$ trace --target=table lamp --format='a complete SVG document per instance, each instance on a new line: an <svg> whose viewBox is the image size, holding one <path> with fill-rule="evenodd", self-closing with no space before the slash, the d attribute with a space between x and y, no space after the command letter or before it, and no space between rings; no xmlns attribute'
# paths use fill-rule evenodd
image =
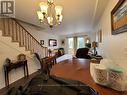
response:
<svg viewBox="0 0 127 95"><path fill-rule="evenodd" d="M95 42L92 42L92 46L94 51L93 55L96 56L97 54L96 47L98 47L97 42L93 41Z"/></svg>

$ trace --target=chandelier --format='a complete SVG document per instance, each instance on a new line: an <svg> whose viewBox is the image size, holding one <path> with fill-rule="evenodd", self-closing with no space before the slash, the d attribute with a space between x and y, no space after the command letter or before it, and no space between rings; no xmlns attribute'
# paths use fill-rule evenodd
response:
<svg viewBox="0 0 127 95"><path fill-rule="evenodd" d="M63 18L62 11L63 10L62 6L55 6L54 1L55 0L47 0L47 2L41 2L40 5L40 9L42 10L38 11L37 12L37 13L40 23L48 24L51 29L54 28L52 27L60 24L61 24Z"/></svg>

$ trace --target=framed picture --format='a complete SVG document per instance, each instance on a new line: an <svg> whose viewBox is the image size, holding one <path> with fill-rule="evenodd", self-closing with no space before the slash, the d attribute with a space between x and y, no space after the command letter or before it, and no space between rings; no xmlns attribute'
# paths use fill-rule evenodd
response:
<svg viewBox="0 0 127 95"><path fill-rule="evenodd" d="M49 39L49 46L57 46L57 40L55 39Z"/></svg>
<svg viewBox="0 0 127 95"><path fill-rule="evenodd" d="M112 31L112 35L115 35L120 33L127 32L127 0L119 0L119 1L112 11L111 14L111 23Z"/></svg>
<svg viewBox="0 0 127 95"><path fill-rule="evenodd" d="M44 40L40 40L40 44L43 45L44 45Z"/></svg>

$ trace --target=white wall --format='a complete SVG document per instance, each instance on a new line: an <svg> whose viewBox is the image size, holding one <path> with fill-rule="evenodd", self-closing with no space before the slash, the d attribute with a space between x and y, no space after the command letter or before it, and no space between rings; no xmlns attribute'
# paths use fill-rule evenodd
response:
<svg viewBox="0 0 127 95"><path fill-rule="evenodd" d="M4 63L5 65L5 60L6 58L10 58L12 60L17 60L17 55L21 53L25 53L27 54L28 65L29 73L30 74L34 73L35 72L40 68L40 64L39 64L38 60L37 60L33 57L34 56L29 54L31 53L27 51L26 53L25 49L26 48L22 48L18 46L20 45L17 43L12 43L11 38L9 37L2 37L1 35L2 31L0 29L0 89L4 87L5 87L4 73L3 68ZM27 29L25 30L28 30L38 41L43 40L45 41L45 46L48 46L48 39L54 39L58 40L58 46L56 47L48 47L51 48L57 48L59 45L59 37L55 35L54 35L51 33L42 32L43 30L42 31L38 30L34 27L24 23L21 24ZM24 68L17 68L19 69L12 70L9 75L9 77L10 83L14 82L19 79L23 77L24 76L23 69Z"/></svg>
<svg viewBox="0 0 127 95"><path fill-rule="evenodd" d="M124 67L126 67L127 65L127 54L124 53L127 52L127 32L115 35L111 35L111 12L115 5L117 4L118 0L109 0L109 2L99 22L96 28L96 31L98 31L98 29L102 29L102 35L103 33L102 38L103 38L102 41L103 41L102 44L99 44L99 47L102 52L102 55L109 59L112 59L114 62L115 63L120 65Z"/></svg>
<svg viewBox="0 0 127 95"><path fill-rule="evenodd" d="M8 58L12 60L17 60L17 55L21 54L22 53L26 54L28 62L29 75L30 74L31 74L38 70L40 67L40 65L38 61L34 59L32 54L31 56L29 51L27 51L26 53L25 48L21 47L19 49L19 44L17 43L12 43L12 41L10 37L3 37L0 35L0 89L4 87L5 87L5 83L4 72L3 66L5 63L5 59ZM9 74L9 79L10 83L14 82L19 79L23 77L24 77L24 75L23 68L20 68L12 70ZM2 33L1 29L0 31L0 34Z"/></svg>

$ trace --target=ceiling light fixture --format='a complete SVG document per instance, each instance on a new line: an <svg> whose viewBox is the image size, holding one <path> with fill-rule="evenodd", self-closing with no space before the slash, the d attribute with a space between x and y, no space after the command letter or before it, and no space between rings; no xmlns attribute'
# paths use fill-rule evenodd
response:
<svg viewBox="0 0 127 95"><path fill-rule="evenodd" d="M41 2L40 5L40 9L42 10L38 11L37 10L38 17L40 22L46 24L47 23L52 30L53 26L55 26L61 24L63 18L62 11L63 10L62 6L55 6L54 1L55 0L47 0L46 4L45 2Z"/></svg>

